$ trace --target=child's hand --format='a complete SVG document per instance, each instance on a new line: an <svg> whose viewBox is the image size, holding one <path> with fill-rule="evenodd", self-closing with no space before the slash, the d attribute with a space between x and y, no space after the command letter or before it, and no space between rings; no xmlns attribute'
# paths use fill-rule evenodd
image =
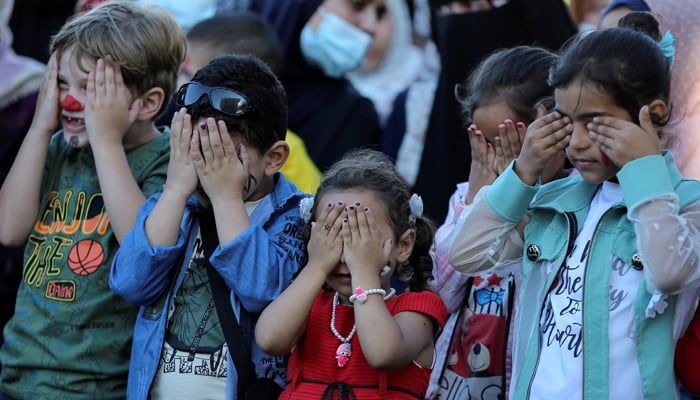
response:
<svg viewBox="0 0 700 400"><path fill-rule="evenodd" d="M471 163L469 175L469 187L467 195L465 198L465 204L471 204L476 194L483 186L490 185L498 176L495 169L496 161L496 155L494 147L486 141L485 137L482 132L476 125L472 124L468 129L468 133L471 150Z"/></svg>
<svg viewBox="0 0 700 400"><path fill-rule="evenodd" d="M140 98L134 100L134 105L131 101L131 93L124 83L120 67L113 62L111 56L96 60L95 69L88 74L85 113L86 132L91 146L101 143L122 146L123 137L137 117L140 109Z"/></svg>
<svg viewBox="0 0 700 400"><path fill-rule="evenodd" d="M346 219L343 223L342 235L343 239L343 252L346 264L353 278L361 276L377 277L390 258L393 242L391 238L381 237L371 210L355 202L355 206L347 206Z"/></svg>
<svg viewBox="0 0 700 400"><path fill-rule="evenodd" d="M341 234L342 226L344 205L342 203L338 204L329 204L324 207L317 221L312 223L311 234L307 247L309 262L307 265L316 265L321 267L325 276L332 272L340 262L340 257L343 250L343 243Z"/></svg>
<svg viewBox="0 0 700 400"><path fill-rule="evenodd" d="M192 125L191 118L184 107L174 113L171 125L170 148L170 158L167 173L165 189L178 194L186 198L196 190L198 179L190 153L190 148L192 140Z"/></svg>
<svg viewBox="0 0 700 400"><path fill-rule="evenodd" d="M499 136L496 137L494 146L496 157L495 162L496 174L500 175L507 167L520 153L527 129L525 125L520 122L516 125L512 120L508 119L498 126Z"/></svg>
<svg viewBox="0 0 700 400"><path fill-rule="evenodd" d="M217 121L213 118L207 118L206 122L195 128L190 149L190 155L193 161L200 182L204 191L212 201L219 199L225 200L235 198L241 198L245 200L253 189L258 185L257 179L249 172L249 154L247 148L241 143L237 149L223 121Z"/></svg>
<svg viewBox="0 0 700 400"><path fill-rule="evenodd" d="M595 117L586 126L589 131L589 136L614 165L621 169L628 162L645 156L661 154L661 146L658 136L657 128L653 125L648 105L640 109L639 117L640 125L616 117L602 116Z"/></svg>
<svg viewBox="0 0 700 400"><path fill-rule="evenodd" d="M564 117L557 111L546 114L543 106L538 106L538 113L539 117L527 128L527 131L521 152L515 163L515 171L523 182L529 185L534 185L552 157L561 152L568 146L573 128L570 118Z"/></svg>
<svg viewBox="0 0 700 400"><path fill-rule="evenodd" d="M54 51L49 60L41 88L38 96L30 131L37 131L49 137L54 133L59 123L59 108L58 71L58 61L61 55Z"/></svg>

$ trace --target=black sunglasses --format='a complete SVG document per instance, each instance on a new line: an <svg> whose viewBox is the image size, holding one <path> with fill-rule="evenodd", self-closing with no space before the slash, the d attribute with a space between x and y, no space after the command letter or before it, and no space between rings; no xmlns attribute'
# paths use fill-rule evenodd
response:
<svg viewBox="0 0 700 400"><path fill-rule="evenodd" d="M249 102L246 96L234 90L222 87L209 87L195 82L191 82L181 86L176 95L176 101L178 108L183 107L188 107L196 103L206 94L210 105L216 110L230 116L239 117L244 115L249 112L255 109Z"/></svg>

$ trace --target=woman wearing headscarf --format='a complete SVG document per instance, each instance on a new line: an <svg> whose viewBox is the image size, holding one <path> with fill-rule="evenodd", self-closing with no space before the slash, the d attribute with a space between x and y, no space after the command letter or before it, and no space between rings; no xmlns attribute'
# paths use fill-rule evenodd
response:
<svg viewBox="0 0 700 400"><path fill-rule="evenodd" d="M384 0L369 0L357 6L346 0L250 0L251 10L260 13L274 28L281 42L285 58L284 72L280 78L287 92L289 108L289 128L300 135L305 143L310 156L321 170L325 170L349 150L358 147L380 148L382 132L377 112L372 102L360 94L344 76L362 65L365 53L371 43L378 19L384 16Z"/></svg>

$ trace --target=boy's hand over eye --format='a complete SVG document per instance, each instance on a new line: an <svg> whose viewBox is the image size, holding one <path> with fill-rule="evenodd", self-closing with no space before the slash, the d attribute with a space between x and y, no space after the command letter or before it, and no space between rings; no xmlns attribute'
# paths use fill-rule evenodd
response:
<svg viewBox="0 0 700 400"><path fill-rule="evenodd" d="M137 98L132 102L132 94L124 82L120 68L112 60L108 55L103 59L97 59L94 71L89 72L87 86L87 99L85 109L85 118L86 130L91 146L98 145L102 143L121 146L125 135L137 117L141 107L141 99Z"/></svg>

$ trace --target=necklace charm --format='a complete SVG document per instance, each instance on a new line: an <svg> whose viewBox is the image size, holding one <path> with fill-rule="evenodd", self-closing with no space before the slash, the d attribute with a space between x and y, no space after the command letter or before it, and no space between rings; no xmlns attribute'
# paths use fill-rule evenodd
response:
<svg viewBox="0 0 700 400"><path fill-rule="evenodd" d="M341 341L341 343L336 350L336 358L338 367L342 367L346 366L352 353L350 342L356 331L356 325L353 325L352 329L347 337L342 336L337 330L335 326L336 314L336 307L340 302L338 293L336 292L333 298L330 326L331 331L337 339ZM392 287L389 294L383 297L385 301L395 295L395 291Z"/></svg>
<svg viewBox="0 0 700 400"><path fill-rule="evenodd" d="M349 361L350 357L352 353L351 348L351 344L346 342L340 344L336 351L336 355L337 363L338 367L344 367Z"/></svg>

